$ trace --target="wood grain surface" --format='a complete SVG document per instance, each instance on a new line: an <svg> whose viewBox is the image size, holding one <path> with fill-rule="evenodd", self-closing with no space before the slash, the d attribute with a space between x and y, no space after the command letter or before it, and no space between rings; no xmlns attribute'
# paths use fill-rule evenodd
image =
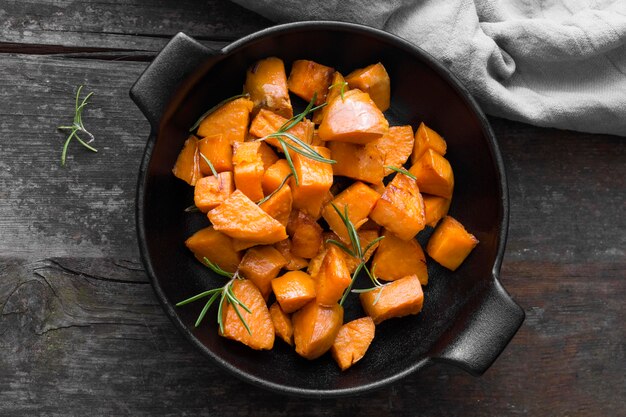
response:
<svg viewBox="0 0 626 417"><path fill-rule="evenodd" d="M458 369L438 364L385 389L355 398L320 400L288 397L256 388L238 380L209 363L179 334L159 306L139 260L134 223L134 196L139 165L149 125L128 97L128 90L157 50L180 30L216 46L272 24L226 1L164 0L4 0L0 2L0 356L0 416L329 416L625 416L626 391L626 276L626 141L622 138L541 128L491 117L507 168L511 205L510 233L500 281L527 313L526 321L506 350L484 376L475 379ZM72 118L74 89L82 83L95 94L83 117L86 127L96 135L97 155L73 144L66 168L59 167L63 135L54 128Z"/></svg>

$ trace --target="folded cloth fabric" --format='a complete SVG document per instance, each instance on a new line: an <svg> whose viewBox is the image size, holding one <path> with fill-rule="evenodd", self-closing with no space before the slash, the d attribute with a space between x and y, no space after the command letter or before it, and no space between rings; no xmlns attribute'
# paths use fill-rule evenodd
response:
<svg viewBox="0 0 626 417"><path fill-rule="evenodd" d="M546 2L504 0L336 0L232 0L276 22L311 20L338 20L359 23L391 32L419 46L443 62L469 89L486 113L541 126L626 136L626 0L554 0Z"/></svg>

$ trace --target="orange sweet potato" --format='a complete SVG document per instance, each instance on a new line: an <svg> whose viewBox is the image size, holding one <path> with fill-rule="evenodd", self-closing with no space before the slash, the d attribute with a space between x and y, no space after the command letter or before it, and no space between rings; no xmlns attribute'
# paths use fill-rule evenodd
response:
<svg viewBox="0 0 626 417"><path fill-rule="evenodd" d="M381 111L386 111L390 106L390 78L384 66L380 62L361 69L355 70L346 76L346 80L350 88L355 88L368 93Z"/></svg>
<svg viewBox="0 0 626 417"><path fill-rule="evenodd" d="M308 270L307 270L313 277L317 274L326 251L328 247L333 246L327 242L328 239L339 240L341 239L333 232L327 232L323 234L324 246L318 253L315 258L311 259ZM363 230L363 225L357 232L362 249L366 247L374 240L379 237L378 231L370 229ZM361 261L357 258L344 253L344 259L351 275L354 272ZM378 247L379 243L375 243L364 255L365 262L367 262L375 252ZM346 242L348 247L352 250L354 250L350 242Z"/></svg>
<svg viewBox="0 0 626 417"><path fill-rule="evenodd" d="M285 313L291 313L299 309L310 301L314 299L316 295L315 290L315 282L307 273L300 271L290 271L279 277L272 280L271 285L277 301Z"/></svg>
<svg viewBox="0 0 626 417"><path fill-rule="evenodd" d="M375 325L372 319L368 316L357 319L343 325L340 329L331 348L331 354L343 372L361 359L365 354L374 338L375 332Z"/></svg>
<svg viewBox="0 0 626 417"><path fill-rule="evenodd" d="M341 92L343 88L344 93L350 89L344 84L345 80L341 73L337 71L333 74L327 96L325 101L329 103L335 99L335 97L341 96ZM327 105L315 111L313 117L313 122L318 125L322 122L327 108Z"/></svg>
<svg viewBox="0 0 626 417"><path fill-rule="evenodd" d="M377 192L361 182L356 182L335 197L332 202L324 207L322 215L328 224L332 231L336 233L345 243L351 243L345 225L332 205L333 203L343 215L347 206L348 209L348 217L357 230L363 224L367 221L368 216L376 204L380 196Z"/></svg>
<svg viewBox="0 0 626 417"><path fill-rule="evenodd" d="M231 143L244 141L247 133L250 115L253 103L250 99L243 97L228 102L217 109L206 117L200 124L197 131L198 136L203 137L207 137L220 134L227 138Z"/></svg>
<svg viewBox="0 0 626 417"><path fill-rule="evenodd" d="M384 175L384 156L377 147L373 146L341 142L328 142L328 146L331 152L331 158L337 162L332 165L334 175L343 176L373 184L382 183Z"/></svg>
<svg viewBox="0 0 626 417"><path fill-rule="evenodd" d="M240 342L256 350L269 350L273 347L275 336L274 328L268 308L261 294L254 284L248 280L234 280L232 287L235 297L245 305L252 312L249 313L239 306L237 306L243 318L250 328L250 334L247 330L236 313L233 306L229 302L222 311L222 318L224 329L223 333L220 331L221 336Z"/></svg>
<svg viewBox="0 0 626 417"><path fill-rule="evenodd" d="M307 260L292 253L291 248L292 244L291 239L286 239L277 243L273 245L283 256L287 261L287 265L285 265L285 269L292 271L300 270L308 266L308 262Z"/></svg>
<svg viewBox="0 0 626 417"><path fill-rule="evenodd" d="M274 57L270 57L257 62L247 71L244 89L249 95L254 104L254 110L255 114L261 109L267 109L290 119L293 115L293 111L288 92L286 74L284 64L281 59Z"/></svg>
<svg viewBox="0 0 626 417"><path fill-rule="evenodd" d="M291 172L289 165L286 159L280 159L268 167L264 173L262 181L262 188L265 195L268 195L272 192L278 188L283 181Z"/></svg>
<svg viewBox="0 0 626 417"><path fill-rule="evenodd" d="M256 137L261 138L277 132L288 120L280 115L264 109L262 109L254 118L250 126L250 133ZM287 131L288 133L292 134L309 145L312 141L314 130L314 125L310 120L305 118ZM278 139L271 137L264 141L282 151L282 147ZM285 141L293 144L292 140L285 136L280 137Z"/></svg>
<svg viewBox="0 0 626 417"><path fill-rule="evenodd" d="M234 191L235 187L232 173L226 171L218 174L218 177L210 176L200 178L196 183L194 190L194 202L196 206L201 212L205 213L221 204Z"/></svg>
<svg viewBox="0 0 626 417"><path fill-rule="evenodd" d="M442 156L445 155L447 149L447 145L444 139L436 132L427 126L422 122L419 126L415 134L415 138L414 145L411 156L411 163L414 164L423 156L427 149L431 149Z"/></svg>
<svg viewBox="0 0 626 417"><path fill-rule="evenodd" d="M299 182L298 186L292 176L289 181L292 190L294 201L294 207L299 209L307 213L313 217L318 218L324 200L333 183L333 174L331 164L319 162L297 153L292 153L292 159ZM326 158L330 158L330 150L324 147L311 147L321 155Z"/></svg>
<svg viewBox="0 0 626 417"><path fill-rule="evenodd" d="M328 92L328 88L331 84L334 72L333 68L308 60L297 60L293 62L290 74L287 83L289 90L296 95L308 102L316 95L316 105L322 104L326 99Z"/></svg>
<svg viewBox="0 0 626 417"><path fill-rule="evenodd" d="M424 203L425 219L426 225L433 227L435 227L439 220L444 217L447 213L450 207L451 199L425 194L422 195Z"/></svg>
<svg viewBox="0 0 626 417"><path fill-rule="evenodd" d="M234 181L237 189L244 194L254 202L261 200L264 196L261 183L263 177L264 171L262 162L259 160L252 162L244 162L234 166Z"/></svg>
<svg viewBox="0 0 626 417"><path fill-rule="evenodd" d="M232 146L229 138L221 134L206 137L198 142L198 146L199 152L203 155L210 161L217 172L232 171L233 167L232 160ZM199 162L201 171L203 175L211 175L212 172L209 166L205 161L204 158L200 158Z"/></svg>
<svg viewBox="0 0 626 417"><path fill-rule="evenodd" d="M270 306L269 310L273 325L275 330L275 334L288 344L293 346L293 326L291 322L291 317L281 309L279 304L276 302Z"/></svg>
<svg viewBox="0 0 626 417"><path fill-rule="evenodd" d="M233 246L233 240L226 235L216 230L212 227L208 227L198 231L186 240L185 244L193 253L196 258L204 264L203 258L205 257L225 270L234 273L237 269L241 260L241 255Z"/></svg>
<svg viewBox="0 0 626 417"><path fill-rule="evenodd" d="M417 177L416 181L421 192L439 196L450 199L452 196L454 185L454 178L452 169L449 162L442 156L431 149L427 149L419 160L408 170Z"/></svg>
<svg viewBox="0 0 626 417"><path fill-rule="evenodd" d="M240 191L236 190L219 206L209 212L208 216L215 229L221 231L231 237L239 239L257 242L259 244L271 244L286 239L287 237L285 226L266 213L244 194Z"/></svg>
<svg viewBox="0 0 626 417"><path fill-rule="evenodd" d="M236 165L246 162L252 162L261 161L263 168L266 169L279 160L275 152L266 143L257 141L248 142L234 143L233 148L232 163Z"/></svg>
<svg viewBox="0 0 626 417"><path fill-rule="evenodd" d="M271 281L278 276L278 272L288 263L278 250L271 246L257 246L248 249L243 257L239 266L239 271L241 275L253 282L260 291L266 301L271 293Z"/></svg>
<svg viewBox="0 0 626 417"><path fill-rule="evenodd" d="M410 275L385 285L382 289L361 293L359 296L362 306L367 315L371 317L376 325L385 320L392 318L418 314L422 310L424 296L419 279L414 275Z"/></svg>
<svg viewBox="0 0 626 417"><path fill-rule="evenodd" d="M385 238L380 241L372 262L372 267L378 277L388 281L393 281L409 275L416 275L422 285L428 284L428 275L425 256L421 247L415 239L403 240L398 238L389 231L384 231Z"/></svg>
<svg viewBox="0 0 626 417"><path fill-rule="evenodd" d="M316 277L316 298L318 303L324 306L331 306L337 303L341 298L344 292L351 282L351 276L345 261L344 253L337 246L331 245L327 249L319 271Z"/></svg>
<svg viewBox="0 0 626 417"><path fill-rule="evenodd" d="M453 271L457 269L463 262L476 245L479 243L478 239L467 231L460 222L450 216L444 217L431 236L427 245L427 252L429 256L443 266Z"/></svg>
<svg viewBox="0 0 626 417"><path fill-rule="evenodd" d="M178 156L175 164L172 170L173 173L176 177L181 179L190 185L194 186L199 178L201 177L199 161L198 146L198 139L192 135L185 142L181 151Z"/></svg>
<svg viewBox="0 0 626 417"><path fill-rule="evenodd" d="M296 348L296 352L305 358L310 359L316 359L330 349L338 333L343 321L343 308L337 304L330 307L325 307L320 305L313 300L291 316L294 330L294 341Z"/></svg>
<svg viewBox="0 0 626 417"><path fill-rule="evenodd" d="M294 255L309 259L314 257L322 243L322 229L315 219L305 212L297 210L292 211L287 227L287 232L291 238L292 244L291 250Z"/></svg>
<svg viewBox="0 0 626 417"><path fill-rule="evenodd" d="M319 127L318 132L320 139L327 141L337 141L364 144L383 136L388 130L389 124L382 113L371 99L368 94L358 90L351 90L344 93L344 100L339 96L334 98L328 105L323 119Z"/></svg>
<svg viewBox="0 0 626 417"><path fill-rule="evenodd" d="M277 191L267 200L259 205L260 208L271 216L285 226L287 226L292 208L293 199L291 189L286 183L281 189Z"/></svg>
<svg viewBox="0 0 626 417"><path fill-rule="evenodd" d="M415 180L404 174L398 173L386 187L381 197L376 204L370 215L371 219L380 225L388 229L401 239L406 240L412 239L415 235L425 227L425 220L423 200Z"/></svg>
<svg viewBox="0 0 626 417"><path fill-rule="evenodd" d="M382 166L392 166L400 168L408 159L411 154L414 140L412 127L408 125L404 126L394 126L390 127L388 133L381 137L367 144L366 147L375 147L380 153L383 159ZM384 176L391 174L393 171L388 168L384 168Z"/></svg>

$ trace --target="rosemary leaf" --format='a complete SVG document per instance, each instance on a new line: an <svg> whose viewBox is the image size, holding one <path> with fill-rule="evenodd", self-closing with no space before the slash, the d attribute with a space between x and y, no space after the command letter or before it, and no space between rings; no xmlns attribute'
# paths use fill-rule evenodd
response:
<svg viewBox="0 0 626 417"><path fill-rule="evenodd" d="M252 334L251 330L250 330L249 326L239 310L238 303L232 302L235 301L239 301L235 299L237 298L232 298L227 295L232 306L236 314L250 335ZM241 304L242 308L245 307L243 304Z"/></svg>
<svg viewBox="0 0 626 417"><path fill-rule="evenodd" d="M219 275L230 278L232 278L234 274L226 271L224 270L216 264L215 264L205 257L203 257L203 259L205 263L211 270Z"/></svg>
<svg viewBox="0 0 626 417"><path fill-rule="evenodd" d="M226 104L231 101L244 97L249 97L250 94L244 93L242 94L236 95L228 98L220 102L201 115L199 119L195 122L189 130L190 133L195 131L199 126L202 121L209 115L222 106Z"/></svg>
<svg viewBox="0 0 626 417"><path fill-rule="evenodd" d="M416 180L416 176L407 170L399 167L391 166L384 166L384 167L394 171L405 175L414 180Z"/></svg>
<svg viewBox="0 0 626 417"><path fill-rule="evenodd" d="M218 174L214 166L210 160L201 152L199 152L200 155L207 164L209 167L214 177L218 180L219 180Z"/></svg>
<svg viewBox="0 0 626 417"><path fill-rule="evenodd" d="M188 212L189 213L194 212L198 212L200 211L198 207L194 204L191 205L184 209L184 212Z"/></svg>
<svg viewBox="0 0 626 417"><path fill-rule="evenodd" d="M299 184L299 179L294 165L286 144L283 140L279 139L279 143L280 143L284 153L286 159L292 173L294 177L296 186L300 185Z"/></svg>
<svg viewBox="0 0 626 417"><path fill-rule="evenodd" d="M340 82L330 85L328 88L329 90L333 88L341 86L340 87L340 95L343 102L344 98L344 94L346 86L348 86L348 83L345 81L341 82Z"/></svg>
<svg viewBox="0 0 626 417"><path fill-rule="evenodd" d="M56 127L60 130L71 130L63 145L61 159L61 165L65 167L67 154L70 142L75 138L79 143L92 152L99 152L93 146L89 145L95 138L90 132L85 129L82 119L82 113L89 100L94 93L92 91L86 95L79 104L80 96L84 85L79 85L75 98L75 105L73 121L72 125L68 126L63 125ZM78 133L84 134L88 136L90 140L86 141L79 137Z"/></svg>
<svg viewBox="0 0 626 417"><path fill-rule="evenodd" d="M215 292L207 302L203 308L195 323L194 327L198 327L204 318L207 312L210 307L220 294L219 290L218 292Z"/></svg>
<svg viewBox="0 0 626 417"><path fill-rule="evenodd" d="M260 205L267 201L273 196L286 184L289 179L289 178L293 176L292 172L285 177L277 188L269 194L262 199L257 202L257 205Z"/></svg>
<svg viewBox="0 0 626 417"><path fill-rule="evenodd" d="M278 130L284 132L295 126L311 112L314 104L317 98L317 93L314 93L312 98L303 112L294 116L285 122Z"/></svg>
<svg viewBox="0 0 626 417"><path fill-rule="evenodd" d="M195 301L205 297L209 295L218 291L220 290L218 289L212 289L214 290L209 290L198 294L194 296L180 302L175 305L179 307Z"/></svg>
<svg viewBox="0 0 626 417"><path fill-rule="evenodd" d="M326 243L332 244L338 247L344 251L346 253L353 257L356 257L356 254L351 250L344 244L341 242L337 241L333 239L328 239L327 238Z"/></svg>
<svg viewBox="0 0 626 417"><path fill-rule="evenodd" d="M361 262L356 268L351 278L350 284L348 286L344 292L340 301L338 304L342 306L351 290L354 283L357 277L361 270L365 265L365 264Z"/></svg>
<svg viewBox="0 0 626 417"><path fill-rule="evenodd" d="M384 234L383 236L379 236L379 237L373 240L368 244L364 250L364 254L368 254L367 253L375 244L379 242L385 238Z"/></svg>

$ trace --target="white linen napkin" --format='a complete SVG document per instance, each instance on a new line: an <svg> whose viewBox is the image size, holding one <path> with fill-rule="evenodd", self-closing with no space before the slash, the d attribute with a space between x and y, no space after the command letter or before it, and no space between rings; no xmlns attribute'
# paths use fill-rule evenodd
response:
<svg viewBox="0 0 626 417"><path fill-rule="evenodd" d="M541 126L626 136L626 0L554 0L545 2L510 0L231 0L276 22L311 20L338 20L364 24L391 32L419 46L443 62L465 85L479 102L486 113Z"/></svg>

